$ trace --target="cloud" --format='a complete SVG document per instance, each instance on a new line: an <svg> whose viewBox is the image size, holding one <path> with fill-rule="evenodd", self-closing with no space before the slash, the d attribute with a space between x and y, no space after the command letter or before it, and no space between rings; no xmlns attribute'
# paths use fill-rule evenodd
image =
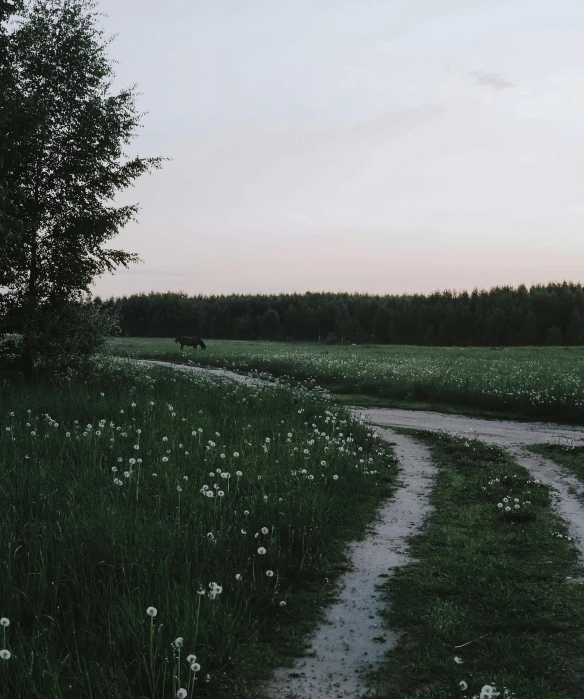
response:
<svg viewBox="0 0 584 699"><path fill-rule="evenodd" d="M492 87L498 90L502 90L508 88L514 88L516 85L504 79L500 76L496 74L479 71L472 71L472 74L475 78L478 84Z"/></svg>

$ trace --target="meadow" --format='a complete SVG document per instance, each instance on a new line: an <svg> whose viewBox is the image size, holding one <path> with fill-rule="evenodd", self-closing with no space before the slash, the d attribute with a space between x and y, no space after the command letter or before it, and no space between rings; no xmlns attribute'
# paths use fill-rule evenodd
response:
<svg viewBox="0 0 584 699"><path fill-rule="evenodd" d="M180 362L191 361L202 366L222 367L246 373L263 372L325 387L344 397L347 402L362 405L375 404L455 411L490 416L495 414L522 419L544 419L584 425L584 347L460 348L446 348L394 345L337 346L333 345L208 340L208 350L195 352L189 348L181 352L174 339L148 338L117 338L110 341L109 350L115 354Z"/></svg>
<svg viewBox="0 0 584 699"><path fill-rule="evenodd" d="M281 385L252 388L212 377L192 376L112 358L97 358L90 379L72 384L33 386L6 379L0 384L0 491L3 497L0 512L0 695L28 699L101 698L249 697L274 665L285 664L303 649L304 635L318 622L319 610L333 594L335 577L346 567L345 542L362 534L380 502L394 492L397 470L395 458L374 432L318 391Z"/></svg>

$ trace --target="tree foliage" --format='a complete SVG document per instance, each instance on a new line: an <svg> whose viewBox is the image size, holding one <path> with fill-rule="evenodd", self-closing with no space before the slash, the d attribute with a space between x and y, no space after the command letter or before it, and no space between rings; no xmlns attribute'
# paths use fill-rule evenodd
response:
<svg viewBox="0 0 584 699"><path fill-rule="evenodd" d="M582 344L584 340L584 294L580 285L564 283L526 288L495 287L490 290L456 293L446 291L429 295L375 296L360 294L313 293L270 296L233 296L189 297L184 294L162 293L140 294L107 301L107 305L119 307L121 328L126 335L168 337L180 334L194 334L211 338L240 339L292 339L324 342L329 336L345 343L364 342L452 346L493 346L563 344Z"/></svg>
<svg viewBox="0 0 584 699"><path fill-rule="evenodd" d="M110 95L113 75L102 30L98 29L93 0L34 0L21 7L10 30L4 29L3 55L4 59L3 80L9 87L2 111L2 126L10 141L0 148L0 220L3 244L0 277L3 306L17 309L21 318L29 364L34 364L32 330L42 308L54 308L66 301L79 300L95 276L138 260L135 255L106 245L138 211L138 205L112 206L114 196L145 172L161 166L162 158L127 157L123 149L134 138L142 115L135 108L135 87Z"/></svg>

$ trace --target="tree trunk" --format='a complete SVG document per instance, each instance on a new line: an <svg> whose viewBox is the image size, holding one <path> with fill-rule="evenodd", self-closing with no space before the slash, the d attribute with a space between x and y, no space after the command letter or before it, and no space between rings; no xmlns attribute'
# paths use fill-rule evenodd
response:
<svg viewBox="0 0 584 699"><path fill-rule="evenodd" d="M40 218L39 214L40 204L40 190L39 186L41 171L41 160L37 157L35 177L35 214L33 227L30 236L30 256L29 279L26 293L24 327L24 342L23 361L25 374L30 380L33 376L35 360L34 339L37 317L38 303L37 286L39 269L38 264L38 237L40 226Z"/></svg>
<svg viewBox="0 0 584 699"><path fill-rule="evenodd" d="M38 274L38 231L36 225L31 235L31 254L28 287L26 296L24 326L24 346L23 357L24 371L28 378L32 378L34 371L34 334L35 322L37 314L37 289L36 289Z"/></svg>

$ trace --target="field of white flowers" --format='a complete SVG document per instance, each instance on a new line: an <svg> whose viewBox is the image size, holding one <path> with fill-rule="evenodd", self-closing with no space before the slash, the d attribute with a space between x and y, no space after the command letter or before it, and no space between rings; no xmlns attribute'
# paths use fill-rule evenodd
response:
<svg viewBox="0 0 584 699"><path fill-rule="evenodd" d="M191 349L181 352L171 340L156 338L122 338L112 341L111 348L115 353L178 361L192 360L202 365L217 366L246 372L261 371L315 383L343 393L411 401L425 401L437 404L511 412L527 416L584 423L584 347L474 348L442 348L382 345L358 346L333 346L284 343L208 341L208 350L195 354Z"/></svg>
<svg viewBox="0 0 584 699"><path fill-rule="evenodd" d="M3 505L0 511L0 680L2 697L60 698L244 696L243 686L295 651L304 631L315 623L324 579L340 568L344 543L364 530L380 501L394 490L397 462L368 427L356 421L317 392L283 387L252 388L224 380L172 373L166 369L142 368L122 360L99 361L90 383L53 388L0 385L0 489Z"/></svg>

